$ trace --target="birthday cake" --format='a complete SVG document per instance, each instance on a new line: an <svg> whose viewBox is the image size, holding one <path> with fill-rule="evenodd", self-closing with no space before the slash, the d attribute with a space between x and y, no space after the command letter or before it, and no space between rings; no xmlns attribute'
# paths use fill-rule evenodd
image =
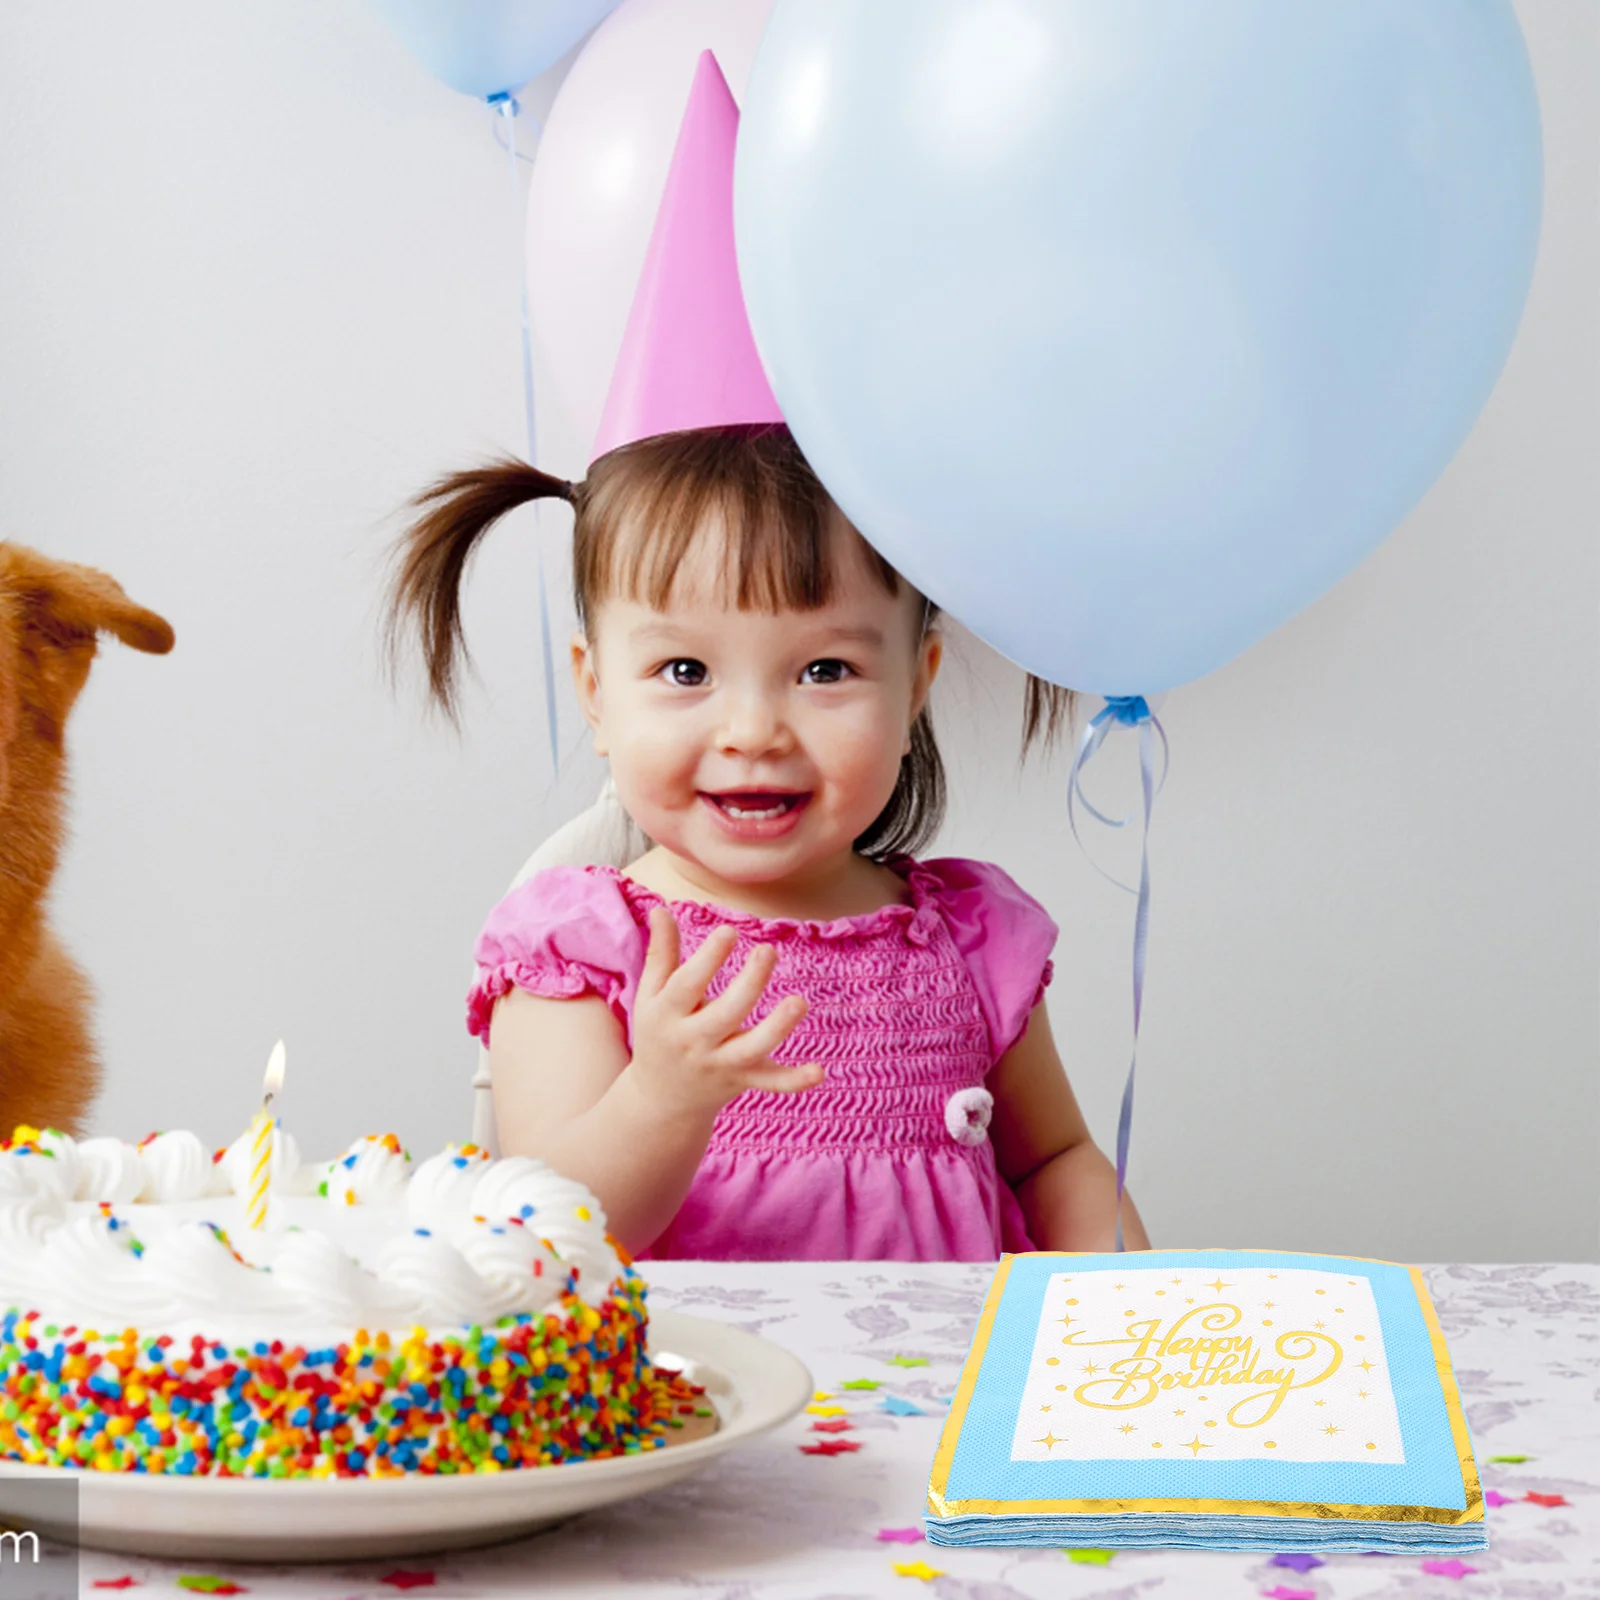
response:
<svg viewBox="0 0 1600 1600"><path fill-rule="evenodd" d="M107 1471L276 1477L364 1477L511 1470L649 1450L713 1425L703 1391L646 1358L645 1286L606 1234L604 1214L590 1192L528 1157L493 1160L477 1145L452 1146L416 1164L392 1134L364 1137L330 1163L302 1164L291 1134L275 1129L263 1225L249 1225L263 1190L247 1136L214 1154L191 1132L156 1133L139 1144L22 1128L0 1147L0 1459Z"/></svg>

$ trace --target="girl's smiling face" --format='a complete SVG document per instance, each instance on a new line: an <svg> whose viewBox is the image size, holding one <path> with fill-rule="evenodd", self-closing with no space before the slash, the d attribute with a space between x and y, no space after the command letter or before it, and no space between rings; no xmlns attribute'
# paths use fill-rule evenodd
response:
<svg viewBox="0 0 1600 1600"><path fill-rule="evenodd" d="M720 886L819 883L853 859L853 845L887 805L940 658L940 635L923 627L924 601L907 584L891 594L855 531L835 514L825 535L832 580L825 603L809 609L740 609L732 591L722 537L703 529L684 554L661 609L624 595L607 596L591 613L589 634L573 640L573 661L579 699L626 809L644 833L679 859L699 886L714 894Z"/></svg>

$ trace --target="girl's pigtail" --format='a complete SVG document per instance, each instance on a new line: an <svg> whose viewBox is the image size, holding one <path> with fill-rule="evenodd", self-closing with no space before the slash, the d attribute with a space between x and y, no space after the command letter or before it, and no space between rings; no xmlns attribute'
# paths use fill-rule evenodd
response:
<svg viewBox="0 0 1600 1600"><path fill-rule="evenodd" d="M1047 755L1063 733L1072 734L1078 695L1073 691L1029 674L1026 681L1023 718L1021 753L1024 759L1035 742L1041 743Z"/></svg>
<svg viewBox="0 0 1600 1600"><path fill-rule="evenodd" d="M453 722L457 720L457 671L469 659L460 618L460 587L470 558L480 539L500 518L522 504L550 497L575 503L578 487L510 457L477 468L456 472L439 479L417 495L412 503L421 513L398 540L395 549L396 568L385 620L385 652L392 673L397 663L403 636L414 629L423 648L430 696Z"/></svg>

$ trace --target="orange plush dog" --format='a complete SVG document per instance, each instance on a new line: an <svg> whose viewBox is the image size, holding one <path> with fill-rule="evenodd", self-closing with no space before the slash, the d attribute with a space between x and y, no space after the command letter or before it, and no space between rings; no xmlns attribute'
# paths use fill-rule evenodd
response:
<svg viewBox="0 0 1600 1600"><path fill-rule="evenodd" d="M96 655L98 632L107 631L141 652L166 653L173 645L173 631L163 618L131 602L113 579L86 566L60 562L18 545L0 542L0 1138L21 1121L75 1132L98 1084L99 1070L89 1024L91 993L85 977L46 926L43 905L64 837L64 725Z"/></svg>

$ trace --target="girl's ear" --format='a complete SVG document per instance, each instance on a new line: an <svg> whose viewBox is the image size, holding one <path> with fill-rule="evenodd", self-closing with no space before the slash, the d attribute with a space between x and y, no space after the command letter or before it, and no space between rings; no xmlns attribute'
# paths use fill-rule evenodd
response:
<svg viewBox="0 0 1600 1600"><path fill-rule="evenodd" d="M586 636L580 631L573 634L570 643L570 651L575 690L581 711L594 733L594 745L597 756L605 757L609 754L601 730L601 692L594 651Z"/></svg>
<svg viewBox="0 0 1600 1600"><path fill-rule="evenodd" d="M920 644L916 672L914 680L910 720L915 721L925 707L933 683L942 664L943 646L942 632L935 627L929 627Z"/></svg>

